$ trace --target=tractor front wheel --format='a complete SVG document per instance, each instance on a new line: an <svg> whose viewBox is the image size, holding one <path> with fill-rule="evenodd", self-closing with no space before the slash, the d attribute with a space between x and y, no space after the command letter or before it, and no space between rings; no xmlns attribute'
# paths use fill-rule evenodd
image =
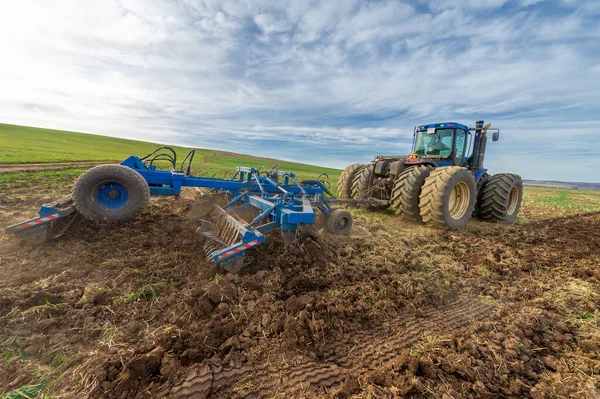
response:
<svg viewBox="0 0 600 399"><path fill-rule="evenodd" d="M354 179L356 175L365 165L363 164L352 164L344 169L340 176L338 180L338 185L337 189L338 193L338 197L341 199L352 199L352 187Z"/></svg>
<svg viewBox="0 0 600 399"><path fill-rule="evenodd" d="M101 165L90 169L82 174L75 183L72 195L76 209L85 217L90 220L99 221L115 222L133 219L147 206L150 200L150 189L144 178L137 172L129 167L118 165Z"/></svg>
<svg viewBox="0 0 600 399"><path fill-rule="evenodd" d="M457 229L467 224L473 212L476 198L476 188L472 173L465 168L454 166L448 167L440 167L432 171L428 178L426 179L420 195L420 214L424 223L440 228L453 229Z"/></svg>
<svg viewBox="0 0 600 399"><path fill-rule="evenodd" d="M504 173L493 175L484 187L481 196L481 217L483 220L509 223L513 223L516 219L521 206L523 191L523 185L520 176L513 174Z"/></svg>

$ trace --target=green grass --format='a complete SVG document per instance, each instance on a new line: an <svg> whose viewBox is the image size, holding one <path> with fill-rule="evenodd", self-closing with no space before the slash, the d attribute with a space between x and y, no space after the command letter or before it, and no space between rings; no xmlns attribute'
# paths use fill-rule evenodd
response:
<svg viewBox="0 0 600 399"><path fill-rule="evenodd" d="M48 383L47 379L43 378L39 384L27 385L23 386L19 388L5 393L0 395L0 399L31 399L39 397L45 389Z"/></svg>
<svg viewBox="0 0 600 399"><path fill-rule="evenodd" d="M158 294L157 293L152 285L143 285L138 291L118 297L116 301L119 302L133 302L144 301L149 302L148 308L151 308L158 298Z"/></svg>
<svg viewBox="0 0 600 399"><path fill-rule="evenodd" d="M600 191L596 190L583 190L552 188L525 187L523 200L525 204L543 208L557 208L569 212L595 212L600 211Z"/></svg>
<svg viewBox="0 0 600 399"><path fill-rule="evenodd" d="M119 162L131 155L143 156L157 148L160 144L81 133L38 128L5 124L0 124L0 163L32 163L86 161L104 161ZM299 178L315 178L322 173L328 174L333 185L341 171L336 169L271 159L203 149L196 149L193 168L194 174L215 177L231 176L237 166L241 165L255 167L264 166L269 169L276 164L280 164L282 170L295 172ZM179 163L190 149L177 146L171 146L177 151Z"/></svg>

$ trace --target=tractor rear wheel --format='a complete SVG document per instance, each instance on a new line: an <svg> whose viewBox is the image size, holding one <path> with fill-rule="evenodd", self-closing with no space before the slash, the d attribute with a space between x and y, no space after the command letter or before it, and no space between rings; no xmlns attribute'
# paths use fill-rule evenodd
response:
<svg viewBox="0 0 600 399"><path fill-rule="evenodd" d="M101 165L90 169L83 173L75 183L72 195L76 209L85 217L90 220L99 221L115 222L133 219L147 206L150 200L150 190L147 182L139 173L129 167L118 165Z"/></svg>
<svg viewBox="0 0 600 399"><path fill-rule="evenodd" d="M419 165L405 170L397 177L392 190L392 203L396 209L396 213L401 215L405 219L416 222L422 222L419 205L421 191L426 179L435 168L430 165Z"/></svg>
<svg viewBox="0 0 600 399"><path fill-rule="evenodd" d="M338 180L338 189L337 187L338 194L339 199L352 199L352 187L354 178L361 168L365 166L364 164L352 164L344 169L340 176Z"/></svg>
<svg viewBox="0 0 600 399"><path fill-rule="evenodd" d="M476 194L476 199L475 208L472 217L475 218L481 218L481 200L483 192L483 189L491 177L491 175L485 172L479 179L476 184L477 193Z"/></svg>
<svg viewBox="0 0 600 399"><path fill-rule="evenodd" d="M513 223L516 219L521 206L523 191L523 185L520 176L513 174L504 173L493 175L483 189L481 200L481 217L483 220L509 223Z"/></svg>
<svg viewBox="0 0 600 399"><path fill-rule="evenodd" d="M370 190L373 176L373 165L365 165L359 169L355 175L352 184L351 197L354 199L365 199L371 196Z"/></svg>
<svg viewBox="0 0 600 399"><path fill-rule="evenodd" d="M472 173L465 168L457 166L452 166L448 167L440 167L432 171L425 181L420 197L420 214L424 223L440 228L453 229L459 228L467 224L474 210L476 188Z"/></svg>
<svg viewBox="0 0 600 399"><path fill-rule="evenodd" d="M363 200L371 198L379 199L375 195L373 184L374 178L374 164L368 164L359 169L354 178L352 186L352 198L354 199ZM372 210L384 210L390 206L389 203L385 205L371 205L367 207Z"/></svg>

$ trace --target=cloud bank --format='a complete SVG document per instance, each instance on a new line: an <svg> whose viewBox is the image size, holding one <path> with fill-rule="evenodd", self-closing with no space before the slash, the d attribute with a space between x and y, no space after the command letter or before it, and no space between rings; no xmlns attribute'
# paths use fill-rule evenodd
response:
<svg viewBox="0 0 600 399"><path fill-rule="evenodd" d="M369 162L375 154L408 154L414 125L451 120L468 124L482 118L501 129L501 141L488 145L487 166L494 172L514 172L528 178L599 182L600 56L600 3L595 0L472 0L368 1L346 0L314 1L212 0L22 1L0 5L0 121L247 153L339 167L356 162Z"/></svg>

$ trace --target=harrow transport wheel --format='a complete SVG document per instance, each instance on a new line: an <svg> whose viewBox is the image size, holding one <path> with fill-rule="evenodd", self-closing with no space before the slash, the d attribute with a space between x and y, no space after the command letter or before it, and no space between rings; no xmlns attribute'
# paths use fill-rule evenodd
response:
<svg viewBox="0 0 600 399"><path fill-rule="evenodd" d="M353 181L357 173L361 168L365 166L364 164L352 164L344 169L340 176L338 180L338 189L337 187L338 194L339 199L352 199L352 187Z"/></svg>
<svg viewBox="0 0 600 399"><path fill-rule="evenodd" d="M511 223L515 221L521 206L523 191L523 184L519 175L506 173L493 175L483 189L481 199L481 216L482 220Z"/></svg>
<svg viewBox="0 0 600 399"><path fill-rule="evenodd" d="M129 220L135 218L148 204L150 200L150 189L144 178L137 172L129 167L118 165L100 165L88 170L79 177L74 186L72 195L75 207L85 217L91 220L113 222Z"/></svg>
<svg viewBox="0 0 600 399"><path fill-rule="evenodd" d="M483 189L491 177L489 173L484 173L479 179L476 184L476 199L475 208L472 217L475 218L481 218L481 201Z"/></svg>
<svg viewBox="0 0 600 399"><path fill-rule="evenodd" d="M350 213L342 209L337 209L330 213L327 219L327 229L331 234L342 235L346 235L351 231L353 221Z"/></svg>
<svg viewBox="0 0 600 399"><path fill-rule="evenodd" d="M419 165L405 170L399 175L394 183L392 194L392 203L396 209L396 213L401 215L405 219L416 222L422 222L419 205L421 191L426 179L435 168L430 165Z"/></svg>
<svg viewBox="0 0 600 399"><path fill-rule="evenodd" d="M420 195L420 214L424 223L441 228L452 229L457 229L467 224L474 210L476 188L472 173L465 168L457 166L452 166L448 167L440 167L432 171L426 180Z"/></svg>

